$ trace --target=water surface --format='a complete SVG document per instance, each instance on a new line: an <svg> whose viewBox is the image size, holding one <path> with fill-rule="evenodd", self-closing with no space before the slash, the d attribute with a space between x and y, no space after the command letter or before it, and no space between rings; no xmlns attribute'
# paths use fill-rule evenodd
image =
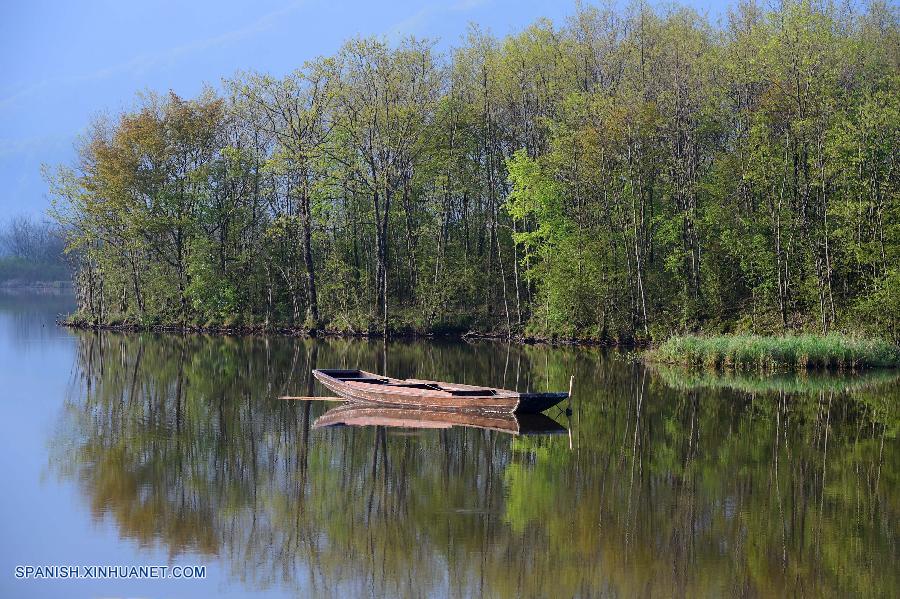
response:
<svg viewBox="0 0 900 599"><path fill-rule="evenodd" d="M54 315L69 309L68 299L0 298L0 373L5 391L0 414L4 492L1 496L0 596L32 596L371 596L890 596L900 585L898 564L899 385L893 372L861 377L721 377L648 370L625 356L598 350L454 342L267 339L67 331L53 325ZM309 372L316 367L358 367L386 374L530 390L563 390L575 374L571 417L553 408L547 414L558 426L532 431L459 422L453 427L315 426L335 404L277 400L277 396L324 394ZM14 580L16 564L206 565L205 580Z"/></svg>

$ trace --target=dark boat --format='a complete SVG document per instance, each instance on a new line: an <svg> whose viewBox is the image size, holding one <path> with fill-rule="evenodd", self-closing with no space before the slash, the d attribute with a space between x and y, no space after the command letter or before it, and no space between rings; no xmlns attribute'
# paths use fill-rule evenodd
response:
<svg viewBox="0 0 900 599"><path fill-rule="evenodd" d="M360 370L318 369L313 371L314 376L328 389L347 400L388 406L453 410L471 410L508 413L539 413L568 398L567 392L545 392L523 393L501 389L414 379L399 380Z"/></svg>
<svg viewBox="0 0 900 599"><path fill-rule="evenodd" d="M379 426L409 429L448 429L456 426L492 430L515 435L542 434L562 434L568 430L556 421L542 414L520 414L464 410L433 410L417 408L405 408L378 406L372 404L350 403L331 409L315 421L313 428L341 426Z"/></svg>

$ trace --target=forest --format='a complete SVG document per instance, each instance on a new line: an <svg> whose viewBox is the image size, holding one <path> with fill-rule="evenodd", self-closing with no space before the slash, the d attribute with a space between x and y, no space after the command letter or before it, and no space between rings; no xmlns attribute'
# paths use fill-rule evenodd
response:
<svg viewBox="0 0 900 599"><path fill-rule="evenodd" d="M433 40L350 39L335 55L316 58L283 77L244 71L193 98L144 93L127 112L97 117L80 140L75 163L46 167L55 220L67 231L82 324L266 329L370 334L477 332L505 336L626 342L658 340L677 332L862 332L900 340L900 34L897 5L787 0L775 8L751 0L732 5L717 22L685 6L654 7L640 1L623 8L577 4L564 24L541 19L520 32L499 39L475 25L446 52Z"/></svg>

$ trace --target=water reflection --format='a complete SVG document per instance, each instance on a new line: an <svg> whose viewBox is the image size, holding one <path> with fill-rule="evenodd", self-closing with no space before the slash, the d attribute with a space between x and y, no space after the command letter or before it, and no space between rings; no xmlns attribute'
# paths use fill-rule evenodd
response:
<svg viewBox="0 0 900 599"><path fill-rule="evenodd" d="M496 431L517 435L556 434L569 432L559 422L544 414L518 414L483 411L457 411L399 408L350 403L332 408L314 422L313 428L334 427L334 426L383 427L402 429L449 429L455 427L464 427Z"/></svg>
<svg viewBox="0 0 900 599"><path fill-rule="evenodd" d="M77 371L54 448L54 464L63 475L77 481L96 518L113 520L122 537L167 548L171 553L202 552L230 565L235 582L256 589L285 586L302 593L326 595L432 595L569 596L605 593L628 596L785 595L887 595L900 584L898 572L898 384L890 381L853 390L740 390L719 386L671 386L663 377L599 351L485 344L248 339L79 333ZM379 426L314 427L338 418L321 403L281 401L277 395L319 395L312 368L358 367L404 378L428 378L527 390L565 388L575 374L571 439L566 435L512 436L493 427L454 426L393 435L382 421Z"/></svg>
<svg viewBox="0 0 900 599"><path fill-rule="evenodd" d="M866 389L876 389L885 387L900 380L900 372L895 369L885 369L865 370L857 373L839 372L778 372L761 376L750 372L740 371L691 370L680 366L659 364L652 364L652 371L670 387L682 390L711 389L730 389L750 393L769 393L810 394L824 392L848 393Z"/></svg>
<svg viewBox="0 0 900 599"><path fill-rule="evenodd" d="M60 335L60 330L54 325L57 317L72 311L75 300L73 294L61 294L31 295L25 296L0 289L0 316L6 321L0 330L7 339L3 339L4 344L20 352L42 346L48 339Z"/></svg>

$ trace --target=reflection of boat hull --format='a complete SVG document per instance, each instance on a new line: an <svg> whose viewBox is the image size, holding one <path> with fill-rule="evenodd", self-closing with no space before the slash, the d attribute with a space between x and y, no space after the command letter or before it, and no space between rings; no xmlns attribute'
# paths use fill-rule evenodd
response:
<svg viewBox="0 0 900 599"><path fill-rule="evenodd" d="M510 413L537 413L552 407L568 397L568 393L522 393L508 390L414 379L399 380L359 370L333 370L313 370L313 374L323 385L336 394L349 400L398 407L484 411Z"/></svg>
<svg viewBox="0 0 900 599"><path fill-rule="evenodd" d="M565 433L567 429L554 420L542 414L526 414L520 415L491 412L459 411L388 407L355 403L333 408L317 419L312 427L317 428L336 426L380 426L411 429L445 429L458 426L491 430L517 435L532 434L556 434Z"/></svg>

